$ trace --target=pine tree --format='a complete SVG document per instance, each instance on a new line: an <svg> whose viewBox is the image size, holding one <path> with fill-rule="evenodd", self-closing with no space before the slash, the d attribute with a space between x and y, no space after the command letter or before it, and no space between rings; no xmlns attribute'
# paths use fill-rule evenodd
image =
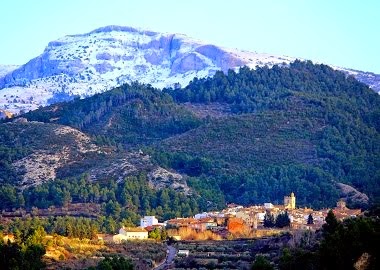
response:
<svg viewBox="0 0 380 270"><path fill-rule="evenodd" d="M255 260L251 268L253 270L273 270L274 268L270 263L264 256L258 255Z"/></svg>
<svg viewBox="0 0 380 270"><path fill-rule="evenodd" d="M309 224L314 224L314 220L312 214L309 214L307 222L307 224L311 225Z"/></svg>
<svg viewBox="0 0 380 270"><path fill-rule="evenodd" d="M333 233L338 227L340 223L339 222L336 218L336 217L332 210L330 210L327 215L325 220L326 222L323 226L323 231L325 235Z"/></svg>
<svg viewBox="0 0 380 270"><path fill-rule="evenodd" d="M267 211L264 217L264 227L269 228L274 227L275 223L274 217L273 214L272 214L268 211Z"/></svg>
<svg viewBox="0 0 380 270"><path fill-rule="evenodd" d="M285 213L281 213L277 216L275 224L275 226L281 228L290 226L290 219L286 210Z"/></svg>

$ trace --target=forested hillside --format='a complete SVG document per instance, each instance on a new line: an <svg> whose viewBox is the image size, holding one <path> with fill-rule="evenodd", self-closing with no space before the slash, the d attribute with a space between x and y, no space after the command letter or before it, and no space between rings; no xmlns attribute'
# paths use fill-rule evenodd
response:
<svg viewBox="0 0 380 270"><path fill-rule="evenodd" d="M194 80L186 89L166 90L178 102L200 103L206 105L217 102L229 107L236 115L218 119L179 136L165 140L161 148L168 152L177 152L201 156L213 160L213 164L220 164L220 169L212 182L216 182L229 201L239 198L239 202L250 203L257 200L261 202L279 199L285 191L295 190L301 204L323 205L327 202L331 205L338 195L335 184L339 182L351 184L374 198L379 195L380 168L379 159L380 141L379 132L380 98L367 87L354 79L323 65L314 65L310 62L301 62L297 61L288 68L259 68L253 71L243 67L238 73L231 71L226 75L219 71L213 78Z"/></svg>
<svg viewBox="0 0 380 270"><path fill-rule="evenodd" d="M138 83L134 83L131 85L126 85L114 89L105 93L99 94L82 100L78 99L70 102L58 104L27 113L28 114L22 115L30 120L40 121L46 123L51 122L71 126L93 135L100 143L129 145L149 144L196 127L200 124L197 118L190 112L177 105L170 96L159 91L149 86L142 85Z"/></svg>
<svg viewBox="0 0 380 270"><path fill-rule="evenodd" d="M121 151L132 149L141 149L148 154L161 166L174 169L188 176L187 182L213 207L220 207L226 202L249 204L268 202L281 202L284 195L295 192L298 204L316 207L329 207L341 196L346 196L337 188L337 183L346 183L367 194L372 202L380 198L380 97L363 84L327 66L297 61L288 67L258 68L254 70L242 67L239 72L230 71L226 74L219 72L212 78L193 80L185 89L166 89L162 91L136 83L120 87L105 93L88 98L55 105L30 112L24 115L28 120L62 124L77 128L94 138L98 145L116 147ZM360 205L366 202L355 202Z"/></svg>

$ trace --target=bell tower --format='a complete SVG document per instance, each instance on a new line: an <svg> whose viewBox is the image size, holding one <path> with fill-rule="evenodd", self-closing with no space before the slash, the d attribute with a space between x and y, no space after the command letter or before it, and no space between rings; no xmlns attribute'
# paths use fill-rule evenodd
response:
<svg viewBox="0 0 380 270"><path fill-rule="evenodd" d="M296 198L294 193L293 192L289 195L291 196L284 196L284 206L286 209L290 209L292 210L296 208Z"/></svg>

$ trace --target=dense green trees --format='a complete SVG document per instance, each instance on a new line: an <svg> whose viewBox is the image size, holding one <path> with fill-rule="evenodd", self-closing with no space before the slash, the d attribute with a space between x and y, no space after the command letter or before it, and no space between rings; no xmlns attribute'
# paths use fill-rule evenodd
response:
<svg viewBox="0 0 380 270"><path fill-rule="evenodd" d="M281 228L290 226L290 219L286 210L285 212L278 214L276 218L275 225L276 227Z"/></svg>
<svg viewBox="0 0 380 270"><path fill-rule="evenodd" d="M251 268L251 270L273 270L274 268L266 258L262 256L258 255L259 256L256 256L255 260Z"/></svg>
<svg viewBox="0 0 380 270"><path fill-rule="evenodd" d="M290 226L290 219L288 215L287 211L280 213L276 216L276 219L274 216L270 211L266 211L265 216L264 214L264 219L263 223L264 227L269 228L276 227L281 228Z"/></svg>
<svg viewBox="0 0 380 270"><path fill-rule="evenodd" d="M263 224L265 226L263 227L270 228L275 226L275 219L273 214L268 211L266 211L264 218Z"/></svg>
<svg viewBox="0 0 380 270"><path fill-rule="evenodd" d="M164 149L169 152L179 149L184 153L209 159L216 165L208 171L217 173L219 179L224 167L228 168L228 184L215 181L228 201L232 199L242 203L273 201L291 191L285 187L296 191L298 202L302 205L310 204L315 207L330 205L338 198L337 188L331 183L340 182L350 184L369 195L375 201L380 196L379 181L380 126L374 116L379 114L380 98L366 86L343 74L323 65L314 65L310 62L297 61L288 68L258 68L254 71L244 67L237 73L230 71L226 74L219 72L212 78L196 79L183 89L164 89L178 102L192 102L206 105L213 102L221 104L238 115L226 117L222 120L217 119L185 134L181 137L167 140ZM245 191L229 188L243 186ZM253 176L259 174L259 179L252 181ZM282 173L271 173L280 169ZM257 198L255 194L260 194L263 198ZM288 182L288 176L293 178ZM269 192L264 189L274 189ZM266 184L261 186L260 181ZM273 188L278 182L279 186Z"/></svg>
<svg viewBox="0 0 380 270"><path fill-rule="evenodd" d="M127 225L139 224L140 217L146 215L156 215L160 220L168 219L180 216L191 216L206 208L199 208L206 203L200 198L189 197L183 194L170 189L155 190L149 187L147 178L145 173L138 176L132 177L128 177L119 183L111 180L100 183L89 181L86 174L79 178L52 181L25 190L21 193L17 193L16 188L8 185L0 186L0 196L3 200L0 201L0 209L10 209L19 207L21 198L24 202L27 209L31 209L32 207L45 208L52 206L58 206L63 207L70 203L96 203L101 204L102 214L107 217L107 221L99 224L102 229L111 232L115 232L118 228L120 221ZM71 228L63 228L59 230L60 234L79 237L87 237L91 238L91 231L94 229L88 224L81 225L81 223L73 226L84 226L88 229L87 233L81 232L71 235ZM12 196L12 199L5 199Z"/></svg>
<svg viewBox="0 0 380 270"><path fill-rule="evenodd" d="M45 264L42 261L42 257L46 252L45 248L42 244L42 238L45 233L44 229L41 226L36 228L29 228L26 230L19 230L15 231L15 243L7 242L9 243L4 243L1 236L0 243L0 264L2 269L25 269L38 270L43 268Z"/></svg>
<svg viewBox="0 0 380 270"><path fill-rule="evenodd" d="M378 217L365 217L351 218L347 219L342 222L337 220L333 212L331 210L326 217L326 223L323 227L322 232L317 232L317 237L311 246L305 246L301 245L290 249L284 249L279 262L279 268L284 270L291 269L306 269L310 270L317 269L357 269L353 266L360 258L362 261L362 265L365 265L366 269L378 269L379 265L378 259L380 254L377 246L380 240L379 236L380 228Z"/></svg>
<svg viewBox="0 0 380 270"><path fill-rule="evenodd" d="M148 144L176 134L181 133L198 126L200 122L192 113L177 105L170 96L159 91L149 86L143 85L136 82L129 85L127 84L101 94L81 100L76 100L69 102L56 105L60 109L51 110L47 107L40 110L32 111L22 116L31 120L49 123L51 119L55 119L55 123L72 126L95 136L97 142L116 146L120 143L125 145Z"/></svg>
<svg viewBox="0 0 380 270"><path fill-rule="evenodd" d="M277 203L287 194L294 190L297 196L297 204L319 208L334 205L340 194L336 184L340 182L351 185L370 196L371 202L380 199L379 170L380 137L379 133L380 97L365 85L324 65L314 65L310 62L297 61L288 67L258 68L254 70L244 67L238 72L230 71L226 74L218 71L213 78L194 79L186 88L157 90L137 83L122 86L105 93L81 100L77 100L48 107L25 114L28 119L48 123L52 121L78 128L91 135L98 144L107 145L113 150L122 153L127 149L145 149L160 166L175 169L190 176L188 182L203 199L197 203L204 208L221 208L228 202L255 204L271 201ZM14 140L14 132L0 125L0 181L11 183L19 180L21 172L14 169L12 163L32 150L29 144L38 141L38 136ZM107 210L114 215L119 211L116 203L120 204L127 199L114 197L110 193L89 198L85 193L79 196L95 201L108 204ZM60 170L57 174L63 178L88 171L87 164L78 163ZM51 198L47 202L35 201L39 206L53 202L60 205L77 200L66 192L63 201ZM152 201L131 196L131 202L139 208L152 207ZM9 205L15 206L14 196L1 194ZM164 209L164 204L154 210L160 214ZM348 200L349 204L362 207L366 206ZM219 114L213 115L214 106Z"/></svg>
<svg viewBox="0 0 380 270"><path fill-rule="evenodd" d="M107 257L98 264L97 267L91 267L87 269L89 270L131 270L135 269L130 259L127 259L121 256L114 256L112 257Z"/></svg>
<svg viewBox="0 0 380 270"><path fill-rule="evenodd" d="M21 204L25 203L17 193L17 191L15 187L9 184L5 184L0 187L0 209L10 209L14 207L19 207L24 205Z"/></svg>
<svg viewBox="0 0 380 270"><path fill-rule="evenodd" d="M295 248L291 249L285 248L282 252L279 262L279 269L282 270L305 269L303 270L317 270L321 269L319 263L317 254L313 251L306 249L299 248ZM329 267L325 269L330 269Z"/></svg>
<svg viewBox="0 0 380 270"><path fill-rule="evenodd" d="M164 227L163 229L158 228L154 228L153 230L149 232L149 238L151 238L157 240L166 240L167 238L167 233Z"/></svg>
<svg viewBox="0 0 380 270"><path fill-rule="evenodd" d="M367 260L370 267L370 269L377 269L380 263L376 260L379 258L378 244L380 240L379 233L379 221L369 218L365 218L347 219L342 222L337 221L333 214L329 213L326 219L326 223L323 228L324 237L321 243L319 252L321 264L323 268L332 269L352 269L354 263L358 261L360 257L366 253L369 255Z"/></svg>

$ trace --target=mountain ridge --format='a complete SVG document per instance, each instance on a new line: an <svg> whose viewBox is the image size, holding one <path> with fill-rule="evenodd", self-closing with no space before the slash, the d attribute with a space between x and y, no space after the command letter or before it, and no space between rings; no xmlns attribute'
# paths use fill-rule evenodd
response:
<svg viewBox="0 0 380 270"><path fill-rule="evenodd" d="M380 193L378 186L378 153L380 124L378 120L380 96L352 77L348 77L326 65L315 65L310 62L295 61L287 67L259 68L253 70L243 66L238 72L230 71L226 74L219 71L211 78L195 79L185 88L159 90L147 85L136 83L125 85L85 99L79 99L49 106L22 115L29 120L68 125L94 137L97 142L115 145L120 149L141 149L150 155L157 165L189 176L187 184L206 200L221 206L227 201L245 204L275 201L292 191L296 193L300 205L311 205L321 207L334 204L340 195L346 197L352 192L342 194L336 183L348 184L368 196L370 201L376 200Z"/></svg>
<svg viewBox="0 0 380 270"><path fill-rule="evenodd" d="M0 108L15 113L31 110L61 101L73 99L78 96L82 98L111 89L122 84L137 81L148 84L158 88L173 87L185 87L194 77L201 78L211 76L218 70L226 72L230 69L237 69L242 66L253 68L260 66L287 65L297 59L293 57L280 56L264 53L259 53L221 47L180 34L164 33L124 26L105 26L84 34L69 35L50 42L41 55L34 58L24 65L10 69L0 74ZM380 90L380 75L332 66L350 75L352 75L375 89Z"/></svg>

